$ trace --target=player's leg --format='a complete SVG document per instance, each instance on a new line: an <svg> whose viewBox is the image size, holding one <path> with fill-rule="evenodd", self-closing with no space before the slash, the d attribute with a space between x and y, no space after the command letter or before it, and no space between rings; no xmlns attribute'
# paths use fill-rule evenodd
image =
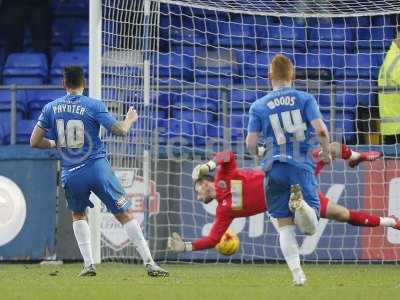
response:
<svg viewBox="0 0 400 300"><path fill-rule="evenodd" d="M320 204L317 192L317 184L315 176L312 172L292 167L291 168L289 175L291 187L291 193L289 201L289 207L294 214L294 222L304 234L311 235L315 233L318 228Z"/></svg>
<svg viewBox="0 0 400 300"><path fill-rule="evenodd" d="M296 239L295 232L295 225L292 218L278 218L279 235L280 247L286 262L289 268L292 273L293 279L293 283L300 286L305 284L306 278L301 266L300 261L299 247Z"/></svg>
<svg viewBox="0 0 400 300"><path fill-rule="evenodd" d="M333 202L329 201L329 199L321 193L320 197L326 198L322 202L326 202L326 213L322 215L322 207L321 210L321 217L322 217L340 222L346 222L350 224L355 226L370 227L376 227L380 226L387 227L391 227L400 230L400 221L399 221L393 217L382 217L357 210L350 210L345 207Z"/></svg>
<svg viewBox="0 0 400 300"><path fill-rule="evenodd" d="M93 192L97 195L106 206L108 210L112 213L122 225L128 236L136 248L150 276L168 276L168 272L157 266L152 257L149 248L139 224L134 217L133 210L130 209L131 203L125 199L124 190L111 168L106 159L98 159L95 164L95 174L99 174L92 188Z"/></svg>
<svg viewBox="0 0 400 300"><path fill-rule="evenodd" d="M288 204L290 191L290 186L288 182L287 164L275 163L273 167L266 175L265 182L266 197L269 214L278 220L279 234L280 247L286 262L293 276L293 281L295 285L303 285L306 280L305 276L300 264L299 247L295 235L295 225L293 221L293 214L290 212Z"/></svg>
<svg viewBox="0 0 400 300"><path fill-rule="evenodd" d="M379 159L383 155L382 152L377 151L373 151L359 152L351 149L351 148L344 144L336 142L330 143L330 152L333 159L340 159L347 160L349 166L353 168L357 166L360 163L366 161L373 161ZM320 152L317 148L313 153L314 158L317 162L319 159L319 154Z"/></svg>
<svg viewBox="0 0 400 300"><path fill-rule="evenodd" d="M89 184L86 183L84 178L83 170L79 170L76 174L70 177L65 186L65 192L68 208L72 211L73 231L84 262L84 268L79 275L82 276L96 276L96 271L94 267L90 234L90 230L85 212L87 207L93 207L93 204L89 200L90 193Z"/></svg>

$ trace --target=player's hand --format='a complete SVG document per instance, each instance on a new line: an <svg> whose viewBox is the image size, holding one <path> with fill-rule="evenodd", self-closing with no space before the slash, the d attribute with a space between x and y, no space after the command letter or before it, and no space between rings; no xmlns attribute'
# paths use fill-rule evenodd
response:
<svg viewBox="0 0 400 300"><path fill-rule="evenodd" d="M214 161L211 160L205 164L202 164L198 165L193 169L192 174L192 178L193 182L195 182L201 177L207 174L211 171L215 169L216 165Z"/></svg>
<svg viewBox="0 0 400 300"><path fill-rule="evenodd" d="M169 236L167 245L168 249L178 253L183 252L186 250L186 246L184 241L183 241L181 237L178 233L174 232L173 234L172 232L172 237L170 237Z"/></svg>
<svg viewBox="0 0 400 300"><path fill-rule="evenodd" d="M126 115L126 119L132 122L133 123L135 123L137 121L138 117L137 111L133 108L135 107L130 107Z"/></svg>
<svg viewBox="0 0 400 300"><path fill-rule="evenodd" d="M321 151L320 156L320 160L322 161L326 164L331 164L332 160L332 158L329 152Z"/></svg>

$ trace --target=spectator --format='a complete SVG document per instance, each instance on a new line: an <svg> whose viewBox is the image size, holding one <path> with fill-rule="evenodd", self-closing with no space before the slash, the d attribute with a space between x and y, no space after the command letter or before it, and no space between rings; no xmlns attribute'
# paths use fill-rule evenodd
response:
<svg viewBox="0 0 400 300"><path fill-rule="evenodd" d="M398 26L397 35L396 39L393 40L389 50L386 54L384 61L380 69L378 82L379 88L387 88L387 91L380 91L379 96L379 111L381 122L381 133L383 136L383 144L395 144L400 142L400 26ZM393 91L393 89L398 89L397 91Z"/></svg>
<svg viewBox="0 0 400 300"><path fill-rule="evenodd" d="M23 51L23 43L26 30L28 26L32 37L32 44L34 52L40 52L48 54L49 50L51 27L51 10L52 0L3 0L1 6L1 19L3 34L5 41L5 54L7 55L11 53Z"/></svg>

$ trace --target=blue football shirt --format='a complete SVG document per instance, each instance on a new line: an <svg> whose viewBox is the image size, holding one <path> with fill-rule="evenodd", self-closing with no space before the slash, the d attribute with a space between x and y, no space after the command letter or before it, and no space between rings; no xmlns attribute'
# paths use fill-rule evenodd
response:
<svg viewBox="0 0 400 300"><path fill-rule="evenodd" d="M263 168L267 171L275 160L286 162L307 170L314 171L314 163L310 154L310 150L318 145L318 141L314 133L314 129L311 125L311 121L322 117L315 99L311 94L289 87L285 87L269 93L265 96L257 100L251 105L249 115L248 132L253 132L260 133L265 140L267 149L265 157L261 163Z"/></svg>
<svg viewBox="0 0 400 300"><path fill-rule="evenodd" d="M81 95L66 95L45 105L39 118L37 125L47 131L48 135L54 137L58 148L62 157L62 179L64 183L70 173L79 168L85 165L88 161L106 156L106 152L99 136L100 125L104 126L108 131L117 120L109 113L105 104L101 101Z"/></svg>

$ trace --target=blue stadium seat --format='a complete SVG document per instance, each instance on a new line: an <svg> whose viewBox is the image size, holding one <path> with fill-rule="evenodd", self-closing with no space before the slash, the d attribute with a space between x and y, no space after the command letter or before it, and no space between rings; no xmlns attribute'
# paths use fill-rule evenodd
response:
<svg viewBox="0 0 400 300"><path fill-rule="evenodd" d="M355 117L353 111L349 110L337 110L335 117L335 128L331 129L330 127L331 123L330 124L331 117L329 111L322 111L323 120L324 120L327 126L329 131L334 135L341 137L342 141L348 144L353 144L356 138Z"/></svg>
<svg viewBox="0 0 400 300"><path fill-rule="evenodd" d="M368 79L377 79L379 73L379 69L382 62L379 55L375 54L367 54L362 53L358 54L348 54L344 56L344 63L343 68L337 68L335 72L337 78L355 79L359 78ZM334 59L342 61L343 57L338 56Z"/></svg>
<svg viewBox="0 0 400 300"><path fill-rule="evenodd" d="M3 70L3 83L6 85L14 84L27 85L41 85L46 81L48 72L47 61L45 54L37 53L13 53L8 56L6 63Z"/></svg>
<svg viewBox="0 0 400 300"><path fill-rule="evenodd" d="M2 125L0 123L0 145L6 144L3 142L4 136L5 138L5 133Z"/></svg>
<svg viewBox="0 0 400 300"><path fill-rule="evenodd" d="M393 15L380 15L372 16L372 25L375 26L385 27L386 26L395 26L396 24L396 15L392 14Z"/></svg>
<svg viewBox="0 0 400 300"><path fill-rule="evenodd" d="M30 120L18 120L17 122L16 135L16 144L29 144L31 134L37 122L38 121ZM4 134L3 143L6 144L10 144L11 139L11 135L10 126L6 124L5 126L3 125Z"/></svg>
<svg viewBox="0 0 400 300"><path fill-rule="evenodd" d="M247 90L241 90L233 89L235 90L231 90L229 98L230 98L230 106L232 110L247 110L254 101L262 97L266 93L259 92L252 90L253 91Z"/></svg>
<svg viewBox="0 0 400 300"><path fill-rule="evenodd" d="M195 18L185 15L178 15L170 14L166 16L162 15L160 19L160 32L161 42L165 42L171 45L195 45L193 44L207 46L208 44L212 44L213 35L209 33L216 32L216 22L208 19Z"/></svg>
<svg viewBox="0 0 400 300"><path fill-rule="evenodd" d="M234 18L233 20L225 21L219 21L217 24L218 28L217 29L218 34L214 40L214 43L217 45L229 48L235 47L246 48L257 48L257 42L255 28L254 26L247 24L243 24L241 18Z"/></svg>
<svg viewBox="0 0 400 300"><path fill-rule="evenodd" d="M328 107L332 106L332 98L331 100L332 95L330 91L329 90L327 91L320 91L320 94L316 95L316 98L317 102L321 109L326 108L330 108Z"/></svg>
<svg viewBox="0 0 400 300"><path fill-rule="evenodd" d="M180 108L193 109L198 111L213 112L218 112L218 91L210 89L211 90L196 90L194 93L190 92L183 92L181 95L177 94L174 96L172 106L173 104L173 108Z"/></svg>
<svg viewBox="0 0 400 300"><path fill-rule="evenodd" d="M194 58L190 54L186 55L182 55L178 53L172 52L170 53L160 53L158 56L158 61L153 61L153 65L158 65L158 69L156 67L156 71L158 70L159 78L183 78L190 81L193 79L193 70Z"/></svg>
<svg viewBox="0 0 400 300"><path fill-rule="evenodd" d="M275 24L267 27L257 27L257 37L260 38L260 49L266 49L277 48L282 50L277 52L286 52L282 49L290 49L292 53L295 49L298 51L304 51L306 44L306 32L305 27L298 27L288 26L279 24Z"/></svg>
<svg viewBox="0 0 400 300"><path fill-rule="evenodd" d="M355 94L351 94L343 92L338 92L336 95L335 101L335 105L336 107L340 107L352 109L355 109L358 103L357 95Z"/></svg>
<svg viewBox="0 0 400 300"><path fill-rule="evenodd" d="M195 70L195 82L197 83L214 86L220 86L229 85L234 83L238 83L240 79L238 75L239 71L234 54L232 50L221 48L217 49L207 49L207 51L196 53Z"/></svg>
<svg viewBox="0 0 400 300"><path fill-rule="evenodd" d="M239 65L239 71L241 75L245 75L251 77L256 77L266 78L268 71L268 67L272 59L278 52L265 52L250 50L235 50L235 54L236 60ZM293 60L293 56L287 55L291 59Z"/></svg>
<svg viewBox="0 0 400 300"><path fill-rule="evenodd" d="M324 48L333 49L337 52L346 49L350 51L354 50L355 34L355 30L346 26L344 22L332 22L332 19L319 18L316 22L309 30L309 44L311 48L317 49Z"/></svg>
<svg viewBox="0 0 400 300"><path fill-rule="evenodd" d="M171 92L160 92L157 94L153 95L152 101L153 105L158 104L159 107L165 110L168 110L171 104L172 106L174 102L174 100L173 100L176 94Z"/></svg>
<svg viewBox="0 0 400 300"><path fill-rule="evenodd" d="M331 79L333 75L334 70L334 62L333 55L329 54L321 52L322 53L315 53L311 52L309 53L299 53L295 54L294 62L296 69L296 75L298 78L319 79Z"/></svg>
<svg viewBox="0 0 400 300"><path fill-rule="evenodd" d="M169 140L169 143L175 145L175 144L188 145L192 145L195 143L194 130L194 124L185 120L179 120L171 119L168 124L169 128L168 136Z"/></svg>
<svg viewBox="0 0 400 300"><path fill-rule="evenodd" d="M176 108L172 110L172 116L174 119L201 124L208 124L213 122L216 120L217 116L215 113L196 110L190 109L176 109Z"/></svg>
<svg viewBox="0 0 400 300"><path fill-rule="evenodd" d="M71 41L72 35L71 28L73 28L70 24L74 24L72 19L66 18L57 18L53 20L52 29L52 35L51 46L52 58L59 52L69 50L71 47Z"/></svg>
<svg viewBox="0 0 400 300"><path fill-rule="evenodd" d="M27 94L27 103L28 107L29 119L33 120L37 120L40 114L43 107L48 103L52 101L65 95L65 91L61 89L56 89L58 90L36 90L28 91Z"/></svg>
<svg viewBox="0 0 400 300"><path fill-rule="evenodd" d="M55 0L57 1L52 1L53 7L53 13L55 16L68 17L87 17L89 12L89 0L71 0L67 1L59 0Z"/></svg>
<svg viewBox="0 0 400 300"><path fill-rule="evenodd" d="M230 117L230 123L231 137L232 141L244 141L246 134L248 122L248 115L244 115L242 110L238 110L240 111L232 111L232 113Z"/></svg>
<svg viewBox="0 0 400 300"><path fill-rule="evenodd" d="M338 94L343 93L341 94L354 95L357 99L358 105L367 107L376 106L378 102L377 99L378 98L376 89L374 89L374 86L377 86L377 83L367 79L345 79L347 80L337 81L336 84L336 89Z"/></svg>
<svg viewBox="0 0 400 300"><path fill-rule="evenodd" d="M82 52L59 52L53 60L50 73L51 77L51 84L60 85L62 80L63 72L64 67L72 64L76 65L80 65L83 69L86 79L88 74L88 53Z"/></svg>
<svg viewBox="0 0 400 300"><path fill-rule="evenodd" d="M82 22L84 23L79 23L75 25L74 34L73 32L72 39L72 43L74 51L86 51L88 50L89 42L89 23L87 22Z"/></svg>
<svg viewBox="0 0 400 300"><path fill-rule="evenodd" d="M143 69L140 67L132 67L128 66L114 67L104 66L102 69L104 74L102 83L104 86L119 87L127 87L140 85L142 83L142 79ZM89 53L82 48L77 51L85 54Z"/></svg>
<svg viewBox="0 0 400 300"><path fill-rule="evenodd" d="M383 27L366 27L368 28L362 27L357 29L357 45L358 49L364 53L375 52L386 52L394 38L396 37L396 26L385 26Z"/></svg>
<svg viewBox="0 0 400 300"><path fill-rule="evenodd" d="M11 115L10 117L11 107L11 92L8 90L0 90L0 124L6 124L4 125L9 127ZM22 119L26 111L26 95L25 91L19 91L16 93L17 103L16 110L16 114L17 120L18 120Z"/></svg>

